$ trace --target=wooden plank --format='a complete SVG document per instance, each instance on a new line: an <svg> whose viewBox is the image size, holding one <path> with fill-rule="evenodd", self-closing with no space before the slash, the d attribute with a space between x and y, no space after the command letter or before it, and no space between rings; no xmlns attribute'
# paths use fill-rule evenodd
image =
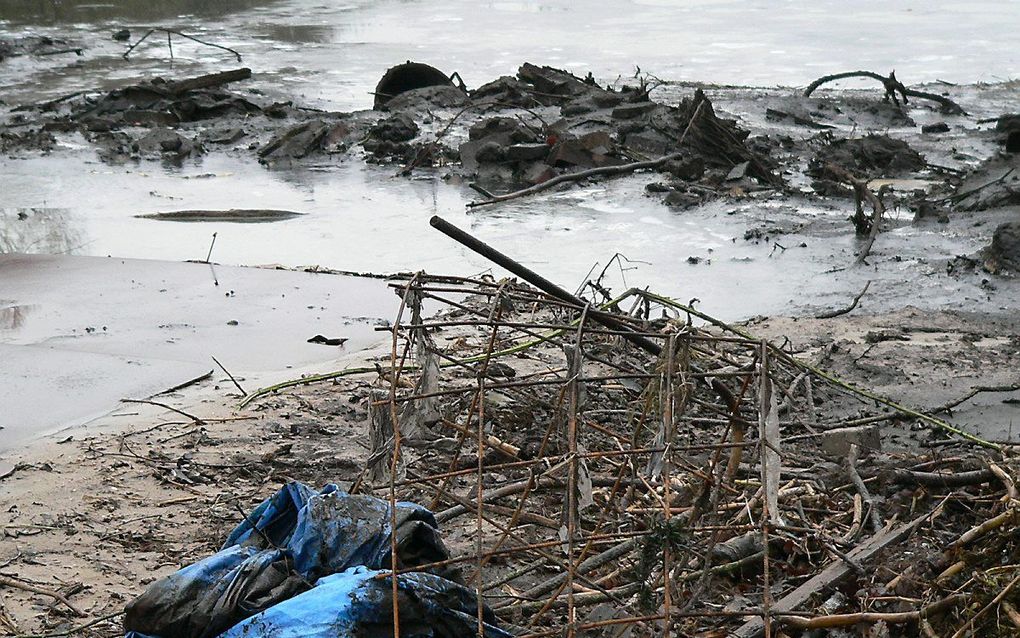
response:
<svg viewBox="0 0 1020 638"><path fill-rule="evenodd" d="M794 611L814 596L832 587L852 572L853 568L844 561L840 560L832 563L774 604L771 609L774 615ZM862 564L873 558L884 549L906 539L914 530L931 517L933 512L929 512L911 521L895 527L887 527L862 542L849 553L848 557L857 564ZM752 618L730 635L734 638L760 638L764 633L764 623L762 618Z"/></svg>

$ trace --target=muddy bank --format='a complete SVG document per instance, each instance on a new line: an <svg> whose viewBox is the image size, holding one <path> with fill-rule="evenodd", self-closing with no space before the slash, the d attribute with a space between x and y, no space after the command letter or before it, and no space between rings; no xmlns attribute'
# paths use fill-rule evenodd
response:
<svg viewBox="0 0 1020 638"><path fill-rule="evenodd" d="M700 382L700 366L710 365L722 385L741 393L741 375L760 374L761 366L743 361L760 343L717 328L690 337L693 370L678 362L686 399L676 405L683 459L661 454L657 393L666 387L648 354L594 323L578 336L572 310L536 303L533 289L484 281L468 305L428 322L405 316L401 338L419 335L398 392L402 423L417 428L404 444L397 495L431 506L439 515L444 540L471 579L477 540L507 550L483 567L489 602L505 627L523 635L528 618L517 611L524 604L543 629L560 627L567 599L546 588L566 571L541 543L559 543L571 441L555 395L569 391L570 366L583 366L577 445L584 448L576 528L593 541L592 556L622 545L610 563L598 563L582 576L616 598L610 618L647 617L647 598L663 595L653 576L661 562L656 519L663 498L669 501L675 520L694 521L682 532L713 548L707 564L681 544L671 546L676 586L674 602L691 596L726 603L737 613L677 620L690 630L742 626L761 591L761 548L739 514L745 507L761 517L759 450L749 447L733 463L733 480L718 498L702 490L702 473L725 475L733 452L712 456L727 419L710 384ZM152 406L132 406L132 415L106 419L95 427L13 455L0 487L14 506L1 513L0 563L21 582L62 593L69 605L18 587L4 588L2 620L12 632L61 630L96 618L98 635L117 634L122 607L154 580L215 551L240 515L289 479L382 495L388 487L373 397L387 394L391 348L387 342L338 366L351 372L255 397L241 412L234 409L240 396L220 378L161 397L188 417ZM774 600L781 600L810 575L850 553L870 567L874 559L856 553L876 535L872 516L893 530L935 507L937 522L914 523L915 534L889 542L880 566L842 576L844 586L874 592L871 613L908 611L934 578L959 559L966 564L944 578L980 601L989 602L999 590L964 582L973 573L999 569L1016 550L1009 532L990 529L970 554L944 549L973 526L1001 511L993 503L1004 489L987 463L1015 477L1010 459L964 444L942 428L844 391L813 374L808 385L779 359L773 362L784 457L778 502L784 523L769 532L784 539L769 548ZM841 383L890 394L914 410L936 414L949 403L953 423L965 431L1016 446L1018 434L1006 429L1019 391L986 393L965 400L971 383L1000 383L1017 367L1016 321L959 313L934 314L908 310L898 314L818 320L775 318L735 327L772 340L781 351L836 375ZM793 620L782 615L776 623L860 611L859 601L822 587ZM607 612L597 587L571 601L583 623L598 623ZM483 447L474 450L470 416L478 379L485 378ZM637 309L637 326L656 339L683 325ZM856 443L868 501L856 493L846 467L847 441ZM632 408L655 416L626 443L623 420ZM471 507L479 464L483 465L484 517L477 524ZM415 368L440 353L441 372L431 382ZM443 391L439 420L426 418L429 393ZM760 404L751 396L740 399L739 414L752 422ZM933 614L929 621L944 629L963 623L953 614ZM598 520L613 515L624 535L601 531ZM421 283L423 289L476 286L451 280ZM499 308L500 336L493 342L488 310ZM941 510L946 482L958 480L948 500L962 505ZM822 541L802 529L809 522L826 531ZM665 463L675 481L659 482L660 463ZM537 613L551 592L553 614ZM530 332L544 333L561 331L537 344ZM697 587L704 565L718 567ZM857 429L858 439L838 432L846 426ZM744 433L751 442L760 436L750 426ZM621 471L626 490L614 491Z"/></svg>
<svg viewBox="0 0 1020 638"><path fill-rule="evenodd" d="M326 367L346 352L356 352L379 339L375 328L389 320L399 303L384 280L267 269L242 269L211 264L77 257L0 255L0 348L5 364L0 371L0 451L10 450L46 434L87 423L118 408L121 398L145 398L220 369L213 356L243 383L252 386L292 376L295 370Z"/></svg>

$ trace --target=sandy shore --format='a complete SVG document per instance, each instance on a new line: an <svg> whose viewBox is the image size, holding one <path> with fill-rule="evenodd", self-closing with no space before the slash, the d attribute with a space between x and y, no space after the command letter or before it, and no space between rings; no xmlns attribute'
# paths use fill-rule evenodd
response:
<svg viewBox="0 0 1020 638"><path fill-rule="evenodd" d="M240 396L223 374L158 399L192 417L150 405L131 405L84 428L36 441L13 454L0 488L4 505L0 515L0 574L13 575L22 583L61 593L77 611L45 594L7 587L0 594L0 621L13 633L60 629L118 613L125 603L156 578L215 551L244 511L292 479L318 486L333 481L345 489L362 473L369 449L366 396L379 379L375 373L299 387L260 398L243 410L236 409ZM829 320L777 318L749 321L744 328L778 343L789 337L789 349L846 379L921 409L932 409L966 393L971 386L1015 383L1020 356L1016 318L951 313L935 314L909 310L881 316L849 315ZM1020 440L1010 425L1016 418L1016 392L981 395L959 407L952 420L967 430L986 438ZM883 446L888 450L917 450L946 442L944 433L890 422L883 426ZM388 342L337 361L337 368L389 360ZM472 521L444 524L444 536L451 547L469 547ZM117 635L117 617L111 617L88 630L96 635ZM821 408L827 415L853 416L853 408L835 404Z"/></svg>

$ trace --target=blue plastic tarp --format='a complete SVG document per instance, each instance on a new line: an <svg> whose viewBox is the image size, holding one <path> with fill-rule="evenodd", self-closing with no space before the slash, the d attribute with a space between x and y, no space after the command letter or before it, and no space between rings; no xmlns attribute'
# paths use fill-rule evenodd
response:
<svg viewBox="0 0 1020 638"><path fill-rule="evenodd" d="M325 605L324 593L339 587L318 591L316 585L335 574L348 574L352 568L387 571L390 567L392 536L396 540L399 570L405 570L446 560L450 556L440 536L433 513L413 503L396 504L396 534L391 532L393 514L388 502L368 495L351 495L330 484L318 492L301 483L290 483L257 507L230 534L221 551L152 583L146 591L127 606L124 625L129 638L214 638L241 621L308 593ZM400 585L425 597L427 592L457 592L456 573L445 569L400 576ZM431 588L422 589L412 577L421 577ZM363 592L374 592L373 585L364 585ZM332 613L332 606L322 613Z"/></svg>
<svg viewBox="0 0 1020 638"><path fill-rule="evenodd" d="M392 582L388 572L358 567L320 579L314 588L249 618L222 634L221 638L388 638L393 637L392 598ZM400 635L406 638L450 638L464 636L477 636L477 618L474 591L432 574L416 572L398 575L398 591ZM485 638L511 638L508 634L497 627L492 613L485 609L483 619L483 627Z"/></svg>

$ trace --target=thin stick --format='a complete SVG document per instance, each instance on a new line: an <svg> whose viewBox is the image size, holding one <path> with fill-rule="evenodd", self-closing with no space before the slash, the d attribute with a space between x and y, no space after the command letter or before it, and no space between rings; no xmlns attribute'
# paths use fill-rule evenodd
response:
<svg viewBox="0 0 1020 638"><path fill-rule="evenodd" d="M243 388L236 379L215 356L210 357L228 377L238 390L241 392L242 396L247 396L247 392Z"/></svg>
<svg viewBox="0 0 1020 638"><path fill-rule="evenodd" d="M970 598L965 594L954 594L934 603L927 605L916 611L884 613L874 612L867 612L819 616L808 618L793 616L783 616L779 619L786 625L801 629L819 629L852 626L861 623L870 623L883 622L891 624L899 624L915 622L946 610Z"/></svg>
<svg viewBox="0 0 1020 638"><path fill-rule="evenodd" d="M19 634L11 638L60 638L80 633L84 630L92 627L103 622L111 620L124 614L124 611L118 611L92 620L88 622L63 631L44 634Z"/></svg>
<svg viewBox="0 0 1020 638"><path fill-rule="evenodd" d="M86 615L76 607L62 594L56 591L37 586L12 578L0 575L0 586L5 586L23 590L28 592L35 593L50 597L56 600L70 609L76 616L83 617Z"/></svg>
<svg viewBox="0 0 1020 638"><path fill-rule="evenodd" d="M210 263L212 251L216 241L217 236L217 232L213 232L211 243L204 263Z"/></svg>
<svg viewBox="0 0 1020 638"><path fill-rule="evenodd" d="M856 295L848 306L840 309L825 312L815 315L815 318L820 319L825 319L832 318L847 314L856 308L859 302L870 286L872 281L868 280L861 291Z"/></svg>
<svg viewBox="0 0 1020 638"><path fill-rule="evenodd" d="M196 416L163 403L150 400L138 399L122 398L120 402L128 403L152 405L163 408L189 418L195 423L199 425L206 425L205 421Z"/></svg>
<svg viewBox="0 0 1020 638"><path fill-rule="evenodd" d="M859 447L855 444L850 444L846 465L848 474L862 499L869 509L869 516L874 533L878 533L883 527L882 520L876 504L860 475L856 467L858 459Z"/></svg>
<svg viewBox="0 0 1020 638"><path fill-rule="evenodd" d="M1020 574L1011 580L992 600L973 616L961 627L952 635L952 638L959 638L968 633L970 629L977 621L977 620L996 607L1009 593L1020 580Z"/></svg>

